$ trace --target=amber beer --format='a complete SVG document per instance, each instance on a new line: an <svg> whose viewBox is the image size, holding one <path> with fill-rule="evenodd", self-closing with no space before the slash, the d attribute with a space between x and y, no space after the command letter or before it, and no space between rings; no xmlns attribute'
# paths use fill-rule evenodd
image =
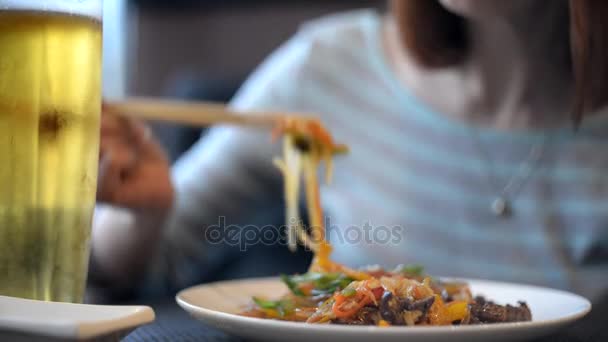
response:
<svg viewBox="0 0 608 342"><path fill-rule="evenodd" d="M77 7L86 5L87 0L71 1L0 0L0 295L53 301L82 302L87 273L89 253L89 244L96 191L101 93L101 53L102 39L100 13L79 12ZM100 8L101 0L94 0L98 3L90 8Z"/></svg>

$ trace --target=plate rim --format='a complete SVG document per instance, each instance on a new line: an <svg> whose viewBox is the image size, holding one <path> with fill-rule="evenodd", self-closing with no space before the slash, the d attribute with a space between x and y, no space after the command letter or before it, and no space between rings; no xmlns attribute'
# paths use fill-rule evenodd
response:
<svg viewBox="0 0 608 342"><path fill-rule="evenodd" d="M177 304L184 310L190 314L197 313L210 317L214 316L224 319L229 319L238 323L249 324L261 324L266 327L271 327L281 329L304 329L319 332L348 333L362 333L381 332L385 334L429 334L442 334L455 331L470 332L497 332L514 329L539 328L545 328L569 324L584 318L592 309L592 303L586 298L578 294L563 290L535 285L470 278L450 277L437 277L441 279L457 280L495 285L525 287L572 296L584 302L585 306L579 312L559 318L537 321L501 323L479 325L441 326L393 326L389 327L336 325L318 324L308 324L300 322L293 322L242 316L235 314L204 308L191 303L184 299L184 295L194 292L201 288L229 283L261 282L268 281L280 282L280 277L256 277L249 278L219 281L195 285L184 289L178 292L175 297Z"/></svg>

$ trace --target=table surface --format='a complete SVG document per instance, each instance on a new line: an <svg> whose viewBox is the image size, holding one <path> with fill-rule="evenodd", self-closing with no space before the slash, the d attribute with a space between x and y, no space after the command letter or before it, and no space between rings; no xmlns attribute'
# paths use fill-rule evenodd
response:
<svg viewBox="0 0 608 342"><path fill-rule="evenodd" d="M152 324L141 327L125 338L124 342L163 341L179 342L186 341L241 342L241 339L225 334L192 318L176 304L173 299L166 299L152 304L157 316L156 321ZM608 304L602 302L594 308L588 316L571 326L555 334L532 342L603 342L608 341Z"/></svg>

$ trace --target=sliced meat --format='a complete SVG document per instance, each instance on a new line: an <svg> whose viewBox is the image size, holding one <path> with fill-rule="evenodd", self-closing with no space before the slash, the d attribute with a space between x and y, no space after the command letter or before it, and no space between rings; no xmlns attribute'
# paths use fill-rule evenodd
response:
<svg viewBox="0 0 608 342"><path fill-rule="evenodd" d="M518 306L516 307L509 305L506 306L507 312L506 314L507 318L507 322L515 322L532 321L532 315L530 310L526 303L520 301Z"/></svg>
<svg viewBox="0 0 608 342"><path fill-rule="evenodd" d="M474 299L475 303L480 304L478 305L482 305L486 303L486 301L485 297L481 296L476 296Z"/></svg>
<svg viewBox="0 0 608 342"><path fill-rule="evenodd" d="M525 302L518 302L519 306L514 306L508 305L504 306L496 304L492 302L486 302L485 300L481 300L469 305L470 313L468 324L491 323L498 323L517 322L530 321L532 318L531 311Z"/></svg>

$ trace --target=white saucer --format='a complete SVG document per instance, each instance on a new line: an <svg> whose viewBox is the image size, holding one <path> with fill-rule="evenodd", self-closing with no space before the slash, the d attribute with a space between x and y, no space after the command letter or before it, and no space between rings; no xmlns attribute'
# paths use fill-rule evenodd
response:
<svg viewBox="0 0 608 342"><path fill-rule="evenodd" d="M0 296L0 341L28 342L33 341L50 341L55 342L92 340L99 341L118 341L138 326L153 322L155 318L154 310L145 306L106 306L47 302Z"/></svg>

